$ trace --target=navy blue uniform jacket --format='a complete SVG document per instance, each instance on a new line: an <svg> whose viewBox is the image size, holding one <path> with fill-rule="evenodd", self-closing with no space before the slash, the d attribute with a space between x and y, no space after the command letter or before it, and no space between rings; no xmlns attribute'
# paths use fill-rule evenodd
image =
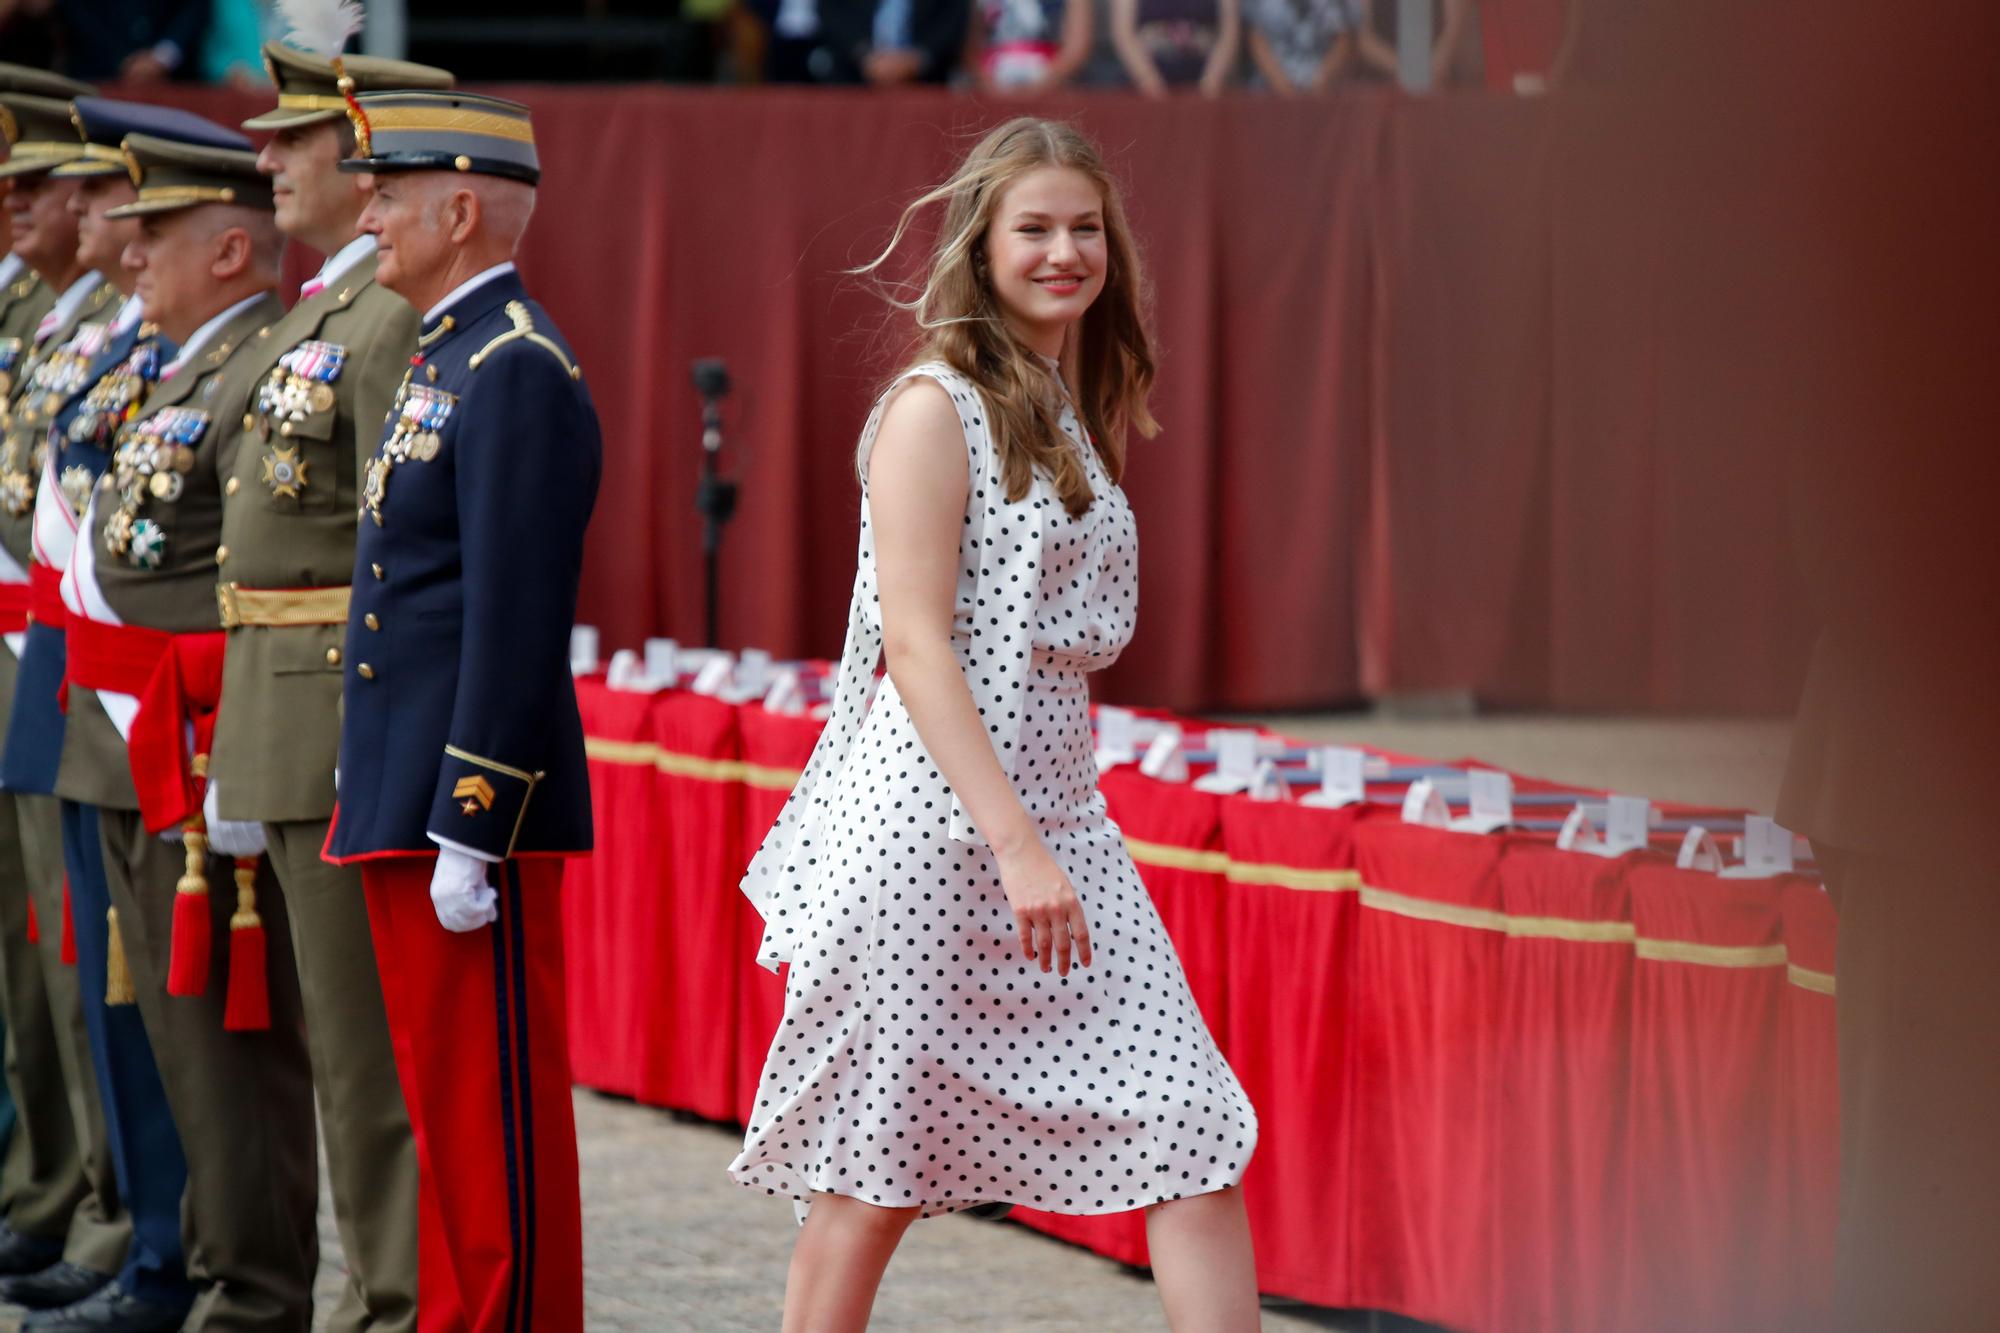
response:
<svg viewBox="0 0 2000 1333"><path fill-rule="evenodd" d="M364 502L345 648L338 805L325 856L337 862L436 852L431 833L493 856L584 853L592 846L591 810L582 732L568 660L586 529L601 474L601 441L597 416L566 342L510 272L477 287L424 327L411 375L391 414L370 472L397 456L397 419L409 415L427 424L413 452L387 466L377 509Z"/></svg>
<svg viewBox="0 0 2000 1333"><path fill-rule="evenodd" d="M58 699L66 668L66 641L63 629L36 623L29 626L19 665L15 693L0 765L0 784L9 790L47 795L53 793L63 745L64 719ZM120 366L139 344L141 329L152 334L162 366L175 356L174 345L141 322L111 340L88 371L83 383L52 418L52 429L58 450L55 466L59 479L67 469L82 466L89 471L93 489L109 463L111 439L73 441L68 438L71 425L90 391L104 375ZM78 540L89 540L86 532Z"/></svg>

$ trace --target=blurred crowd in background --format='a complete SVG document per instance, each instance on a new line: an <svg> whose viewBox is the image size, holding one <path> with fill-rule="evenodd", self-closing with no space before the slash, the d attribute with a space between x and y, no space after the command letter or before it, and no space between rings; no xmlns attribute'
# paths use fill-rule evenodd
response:
<svg viewBox="0 0 2000 1333"><path fill-rule="evenodd" d="M471 81L659 81L732 84L945 85L994 94L1046 92L1065 87L1135 89L1150 95L1209 94L1245 87L1287 97L1320 94L1345 85L1396 81L1430 87L1479 86L1530 94L1561 78L1576 32L1562 0L579 0L371 0L371 24L391 32L386 48L374 32L369 51L446 65ZM54 68L88 81L264 83L259 45L284 33L274 0L0 0L0 47L10 60ZM1413 70L1399 26L1421 24Z"/></svg>

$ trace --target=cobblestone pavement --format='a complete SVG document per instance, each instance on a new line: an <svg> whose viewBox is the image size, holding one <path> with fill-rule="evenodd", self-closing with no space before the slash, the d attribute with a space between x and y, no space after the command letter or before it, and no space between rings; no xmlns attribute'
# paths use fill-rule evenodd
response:
<svg viewBox="0 0 2000 1333"><path fill-rule="evenodd" d="M724 1333L740 1329L774 1333L780 1322L784 1277L796 1228L789 1205L736 1185L724 1171L738 1144L738 1131L578 1089L576 1098L586 1242L586 1324L591 1333ZM889 1269L871 1328L886 1331L976 1326L984 1333L1043 1333L1087 1329L1094 1333L1153 1333L1166 1328L1152 1282L1143 1274L1012 1224L949 1216L915 1225ZM1264 1328L1272 1333L1306 1330L1371 1333L1365 1316L1296 1306L1274 1306L1265 1311ZM344 1272L344 1260L322 1189L322 1262L316 1293L316 1333L324 1333ZM19 1330L21 1312L0 1305L0 1333Z"/></svg>
<svg viewBox="0 0 2000 1333"><path fill-rule="evenodd" d="M579 1091L576 1099L584 1180L587 1324L592 1333L652 1333L656 1330L772 1330L779 1327L784 1277L796 1228L790 1204L735 1185L724 1169L738 1147L738 1131ZM995 1333L1089 1329L1094 1333L1137 1333L1167 1328L1151 1280L1109 1261L1011 1224L948 1216L913 1225L888 1272L871 1327L878 1330L934 1330L964 1326ZM1363 1321L1296 1308L1266 1311L1266 1330L1366 1329Z"/></svg>

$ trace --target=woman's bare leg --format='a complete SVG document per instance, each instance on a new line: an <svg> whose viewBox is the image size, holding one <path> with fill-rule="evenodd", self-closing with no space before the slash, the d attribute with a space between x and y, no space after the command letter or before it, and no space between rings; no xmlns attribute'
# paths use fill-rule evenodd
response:
<svg viewBox="0 0 2000 1333"><path fill-rule="evenodd" d="M1234 1187L1155 1205L1147 1210L1147 1234L1153 1273L1173 1333L1253 1333L1261 1327L1251 1238L1240 1190Z"/></svg>
<svg viewBox="0 0 2000 1333"><path fill-rule="evenodd" d="M806 1222L796 1243L788 1274L782 1333L858 1333L866 1328L879 1283L902 1235L919 1214L917 1208L886 1208L831 1193L815 1193Z"/></svg>

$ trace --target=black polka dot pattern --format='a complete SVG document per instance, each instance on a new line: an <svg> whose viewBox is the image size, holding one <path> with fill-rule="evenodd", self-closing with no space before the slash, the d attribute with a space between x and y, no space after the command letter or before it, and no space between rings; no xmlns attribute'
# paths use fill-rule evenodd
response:
<svg viewBox="0 0 2000 1333"><path fill-rule="evenodd" d="M1136 608L1136 535L1129 505L1084 444L1073 412L1062 424L1085 455L1096 502L1072 519L1044 480L1019 502L1007 502L977 389L947 366L926 366L957 404L972 470L959 576L955 645L996 748L1040 834L1077 889L1090 925L1096 961L1061 978L1023 957L994 860L929 757L892 683L868 700L881 645L864 463L882 414L879 404L863 438L864 496L859 570L832 717L800 782L744 880L767 924L759 961L789 964L785 1013L767 1058L742 1152L729 1168L740 1183L803 1203L820 1190L934 1215L1000 1200L1073 1215L1121 1211L1238 1183L1257 1140L1255 1113L1203 1024L1174 951L1096 786L1086 673L1110 664L1131 638Z"/></svg>

